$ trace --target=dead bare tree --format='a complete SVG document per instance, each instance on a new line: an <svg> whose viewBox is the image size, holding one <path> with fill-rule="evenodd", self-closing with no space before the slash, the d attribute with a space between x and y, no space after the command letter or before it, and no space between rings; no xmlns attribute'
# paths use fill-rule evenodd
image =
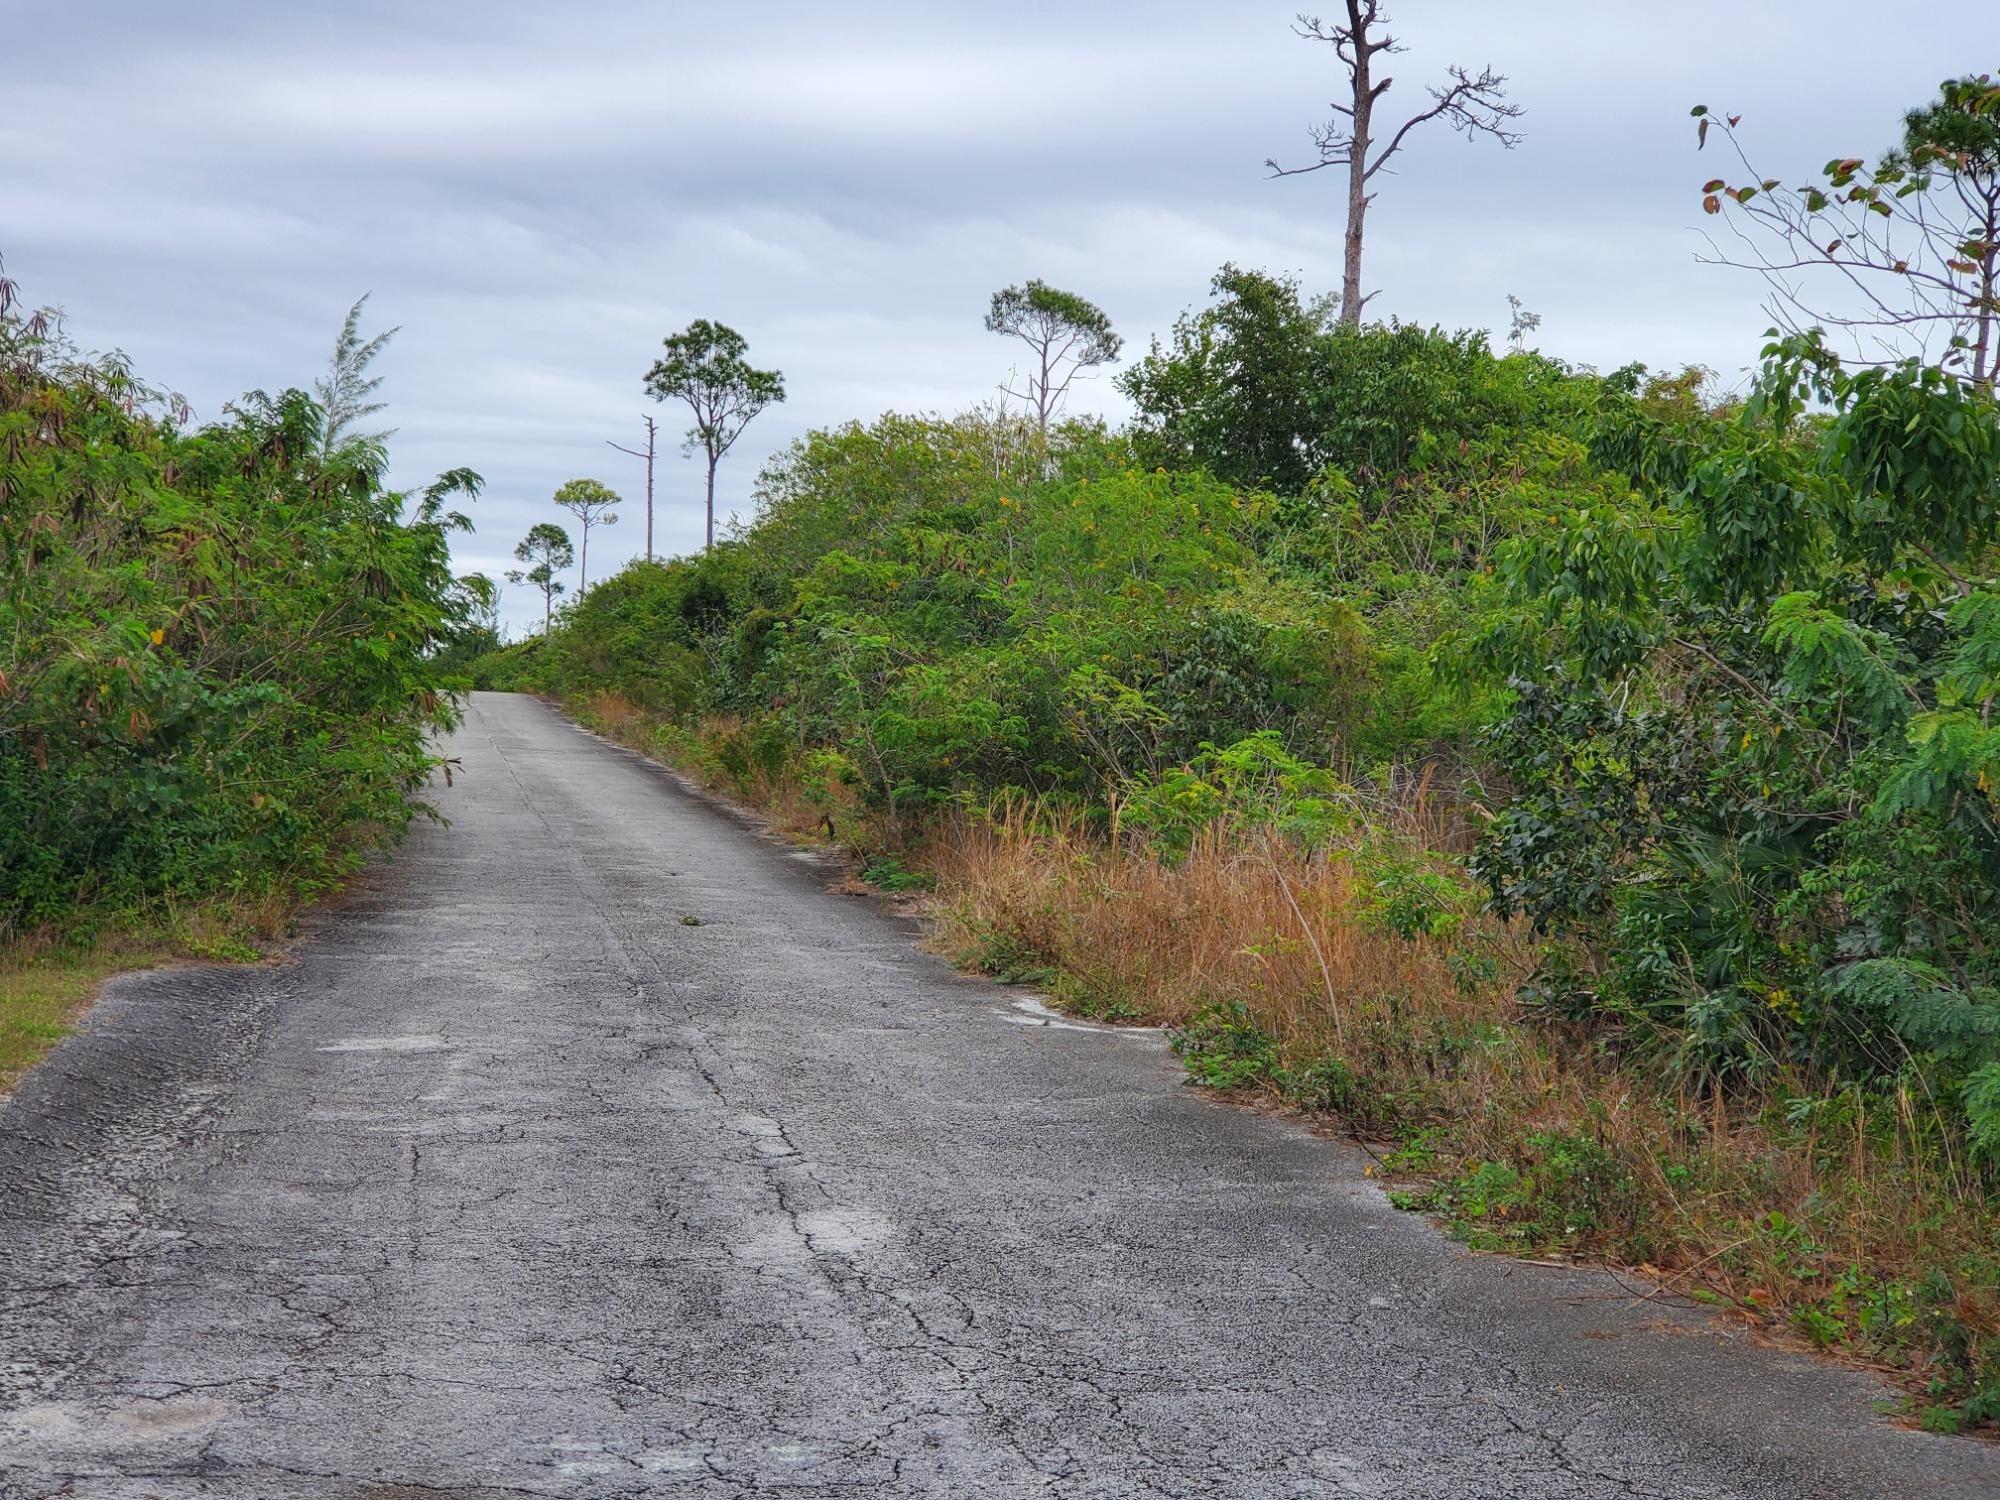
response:
<svg viewBox="0 0 2000 1500"><path fill-rule="evenodd" d="M608 445L619 451L635 457L643 457L646 465L646 513L645 556L648 561L654 560L654 481L657 427L656 419L646 415L643 419L648 432L647 445L644 450L630 448L611 440L606 440Z"/></svg>
<svg viewBox="0 0 2000 1500"><path fill-rule="evenodd" d="M1300 14L1294 29L1299 38L1333 45L1348 73L1352 102L1332 104L1333 118L1311 132L1319 160L1290 169L1269 158L1265 164L1273 177L1300 175L1332 167L1348 168L1347 215L1339 322L1358 327L1365 302L1374 294L1362 292L1362 262L1366 214L1376 195L1369 186L1416 128L1439 118L1469 138L1487 134L1509 150L1523 138L1507 126L1525 111L1505 98L1506 78L1487 66L1475 75L1459 65L1450 66L1446 86L1429 88L1432 106L1404 120L1378 150L1375 110L1393 82L1389 77L1376 78L1376 59L1406 50L1398 38L1380 30L1391 22L1379 0L1346 0L1346 23Z"/></svg>

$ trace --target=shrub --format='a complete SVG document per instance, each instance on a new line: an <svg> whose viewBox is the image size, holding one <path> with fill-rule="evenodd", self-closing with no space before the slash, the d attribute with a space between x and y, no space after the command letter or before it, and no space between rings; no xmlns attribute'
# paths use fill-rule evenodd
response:
<svg viewBox="0 0 2000 1500"><path fill-rule="evenodd" d="M248 395L217 424L188 431L175 405L138 383L119 359L85 359L61 340L52 317L0 314L0 838L0 939L159 902L320 890L424 810L419 789L436 763L427 738L454 716L439 655L478 625L485 589L451 575L448 534L468 524L447 503L478 493L478 476L455 470L418 495L386 490L382 449L366 440L326 447L324 412L301 391Z"/></svg>

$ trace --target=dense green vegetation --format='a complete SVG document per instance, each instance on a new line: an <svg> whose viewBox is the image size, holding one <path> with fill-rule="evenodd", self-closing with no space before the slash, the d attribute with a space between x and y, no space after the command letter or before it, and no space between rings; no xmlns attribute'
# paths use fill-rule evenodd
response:
<svg viewBox="0 0 2000 1500"><path fill-rule="evenodd" d="M1192 330L1140 371L1179 386L1131 435L1071 423L1043 451L1032 424L980 416L946 420L894 416L809 436L764 471L758 524L705 558L629 568L565 613L559 629L488 665L492 678L554 689L607 689L676 719L732 713L775 746L839 748L865 797L900 814L1002 787L1061 793L1103 806L1133 779L1155 776L1216 744L1270 731L1294 754L1360 768L1447 746L1469 752L1477 711L1434 690L1424 655L1445 628L1471 623L1469 585L1523 518L1596 497L1603 487L1573 426L1602 400L1602 383L1529 353L1495 359L1480 338L1416 329L1341 331L1298 307L1294 289L1255 277L1256 291L1288 303L1297 347L1258 369L1264 348ZM1280 379L1298 361L1314 393L1295 430L1278 433L1257 381ZM1253 442L1306 455L1311 482L1264 484L1236 455ZM1335 448L1354 456L1347 470L1322 461Z"/></svg>
<svg viewBox="0 0 2000 1500"><path fill-rule="evenodd" d="M1903 1078L1961 1106L1971 1151L2000 1161L2000 973L1993 948L2000 862L1993 699L2000 694L2000 413L1990 395L1914 361L1850 375L1809 338L1774 344L1752 398L1727 415L1616 408L1596 425L1595 453L1641 484L1634 500L1568 512L1501 555L1502 604L1475 647L1513 675L1510 701L1486 739L1518 792L1482 846L1478 862L1503 910L1526 912L1539 927L1585 934L1601 968L1543 977L1538 1002L1665 1038L1679 1070L1717 1084L1795 1056L1837 1081Z"/></svg>
<svg viewBox="0 0 2000 1500"><path fill-rule="evenodd" d="M1286 281L1224 267L1211 305L1189 315L1122 377L1138 412L1128 431L993 418L887 418L809 435L765 469L756 522L703 557L629 567L566 608L550 631L479 662L482 682L561 694L589 718L852 843L895 885L939 880L943 927L972 962L1046 982L1083 1009L1173 1021L1195 1077L1340 1111L1484 1244L1564 1248L1685 1269L1700 1293L1913 1372L1931 1421L1948 1426L2000 1418L1993 1296L2000 1133L2000 968L1995 961L2000 665L2000 413L1988 391L1919 360L1852 373L1809 336L1774 341L1748 399L1713 400L1699 372L1597 374L1434 328L1344 325ZM1221 927L1227 943L1204 950L1188 931Z"/></svg>
<svg viewBox="0 0 2000 1500"><path fill-rule="evenodd" d="M87 359L67 344L53 315L12 308L12 287L0 282L0 834L0 944L69 936L116 918L146 918L214 901L284 902L327 887L422 810L417 791L437 761L425 738L454 712L435 655L478 619L484 590L451 574L448 535L466 524L447 504L480 488L470 471L449 472L419 496L385 490L380 442L339 430L371 409L359 372L376 347L344 331L347 364L333 410L299 391L246 396L217 423L190 430L177 403L143 385L119 358Z"/></svg>

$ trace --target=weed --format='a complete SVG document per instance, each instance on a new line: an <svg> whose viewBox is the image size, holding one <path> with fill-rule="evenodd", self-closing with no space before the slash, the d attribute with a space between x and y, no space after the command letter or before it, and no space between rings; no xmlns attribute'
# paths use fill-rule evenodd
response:
<svg viewBox="0 0 2000 1500"><path fill-rule="evenodd" d="M860 873L861 880L886 892L901 893L933 890L936 886L936 877L928 872L908 869L899 855L877 855L865 863Z"/></svg>
<svg viewBox="0 0 2000 1500"><path fill-rule="evenodd" d="M200 960L223 963L252 963L260 961L263 955L256 945L240 935L225 932L201 936L190 936L183 943L188 956Z"/></svg>
<svg viewBox="0 0 2000 1500"><path fill-rule="evenodd" d="M1917 1078L1904 1102L1771 1066L1754 1092L1686 1094L1666 1084L1644 1049L1610 1050L1587 1025L1589 974L1487 917L1433 922L1423 911L1455 907L1446 889L1421 878L1422 860L1310 858L1194 840L1170 861L1105 848L1044 810L1014 806L946 827L922 855L949 899L940 908L940 941L990 971L1029 973L1072 1003L1117 1000L1167 1024L1190 1080L1213 1088L1261 1090L1388 1145L1382 1165L1402 1179L1394 1201L1450 1220L1475 1247L1623 1260L1676 1276L1676 1290L1776 1323L1832 1350L1908 1372L1921 1411L1944 1406L1964 1425L1983 1424L2000 1391L1995 1362L2000 1225L1987 1192L1937 1168L1943 1154ZM1539 964L1547 990L1530 1011L1515 994Z"/></svg>
<svg viewBox="0 0 2000 1500"><path fill-rule="evenodd" d="M1278 1067L1277 1051L1271 1037L1259 1026L1246 1006L1237 1001L1224 1005L1210 1005L1196 1012L1184 1025L1168 1032L1172 1050L1182 1058L1190 1080L1202 1086L1218 1089L1235 1089L1270 1081Z"/></svg>

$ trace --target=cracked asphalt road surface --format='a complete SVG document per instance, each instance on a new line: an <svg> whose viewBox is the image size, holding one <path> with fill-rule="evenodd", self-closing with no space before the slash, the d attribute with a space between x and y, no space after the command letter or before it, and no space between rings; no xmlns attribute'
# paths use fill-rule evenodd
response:
<svg viewBox="0 0 2000 1500"><path fill-rule="evenodd" d="M464 772L438 796L453 826L423 829L278 967L173 970L123 979L0 1113L0 1494L123 1500L556 1496L1365 1497L1729 1497L1733 1499L2000 1495L2000 1452L1875 1421L1881 1386L1632 1297L1609 1279L1471 1256L1385 1202L1350 1149L1184 1089L1158 1036L1051 1023L1018 993L956 976L871 901L829 893L826 872L528 698L478 695L451 747Z"/></svg>

